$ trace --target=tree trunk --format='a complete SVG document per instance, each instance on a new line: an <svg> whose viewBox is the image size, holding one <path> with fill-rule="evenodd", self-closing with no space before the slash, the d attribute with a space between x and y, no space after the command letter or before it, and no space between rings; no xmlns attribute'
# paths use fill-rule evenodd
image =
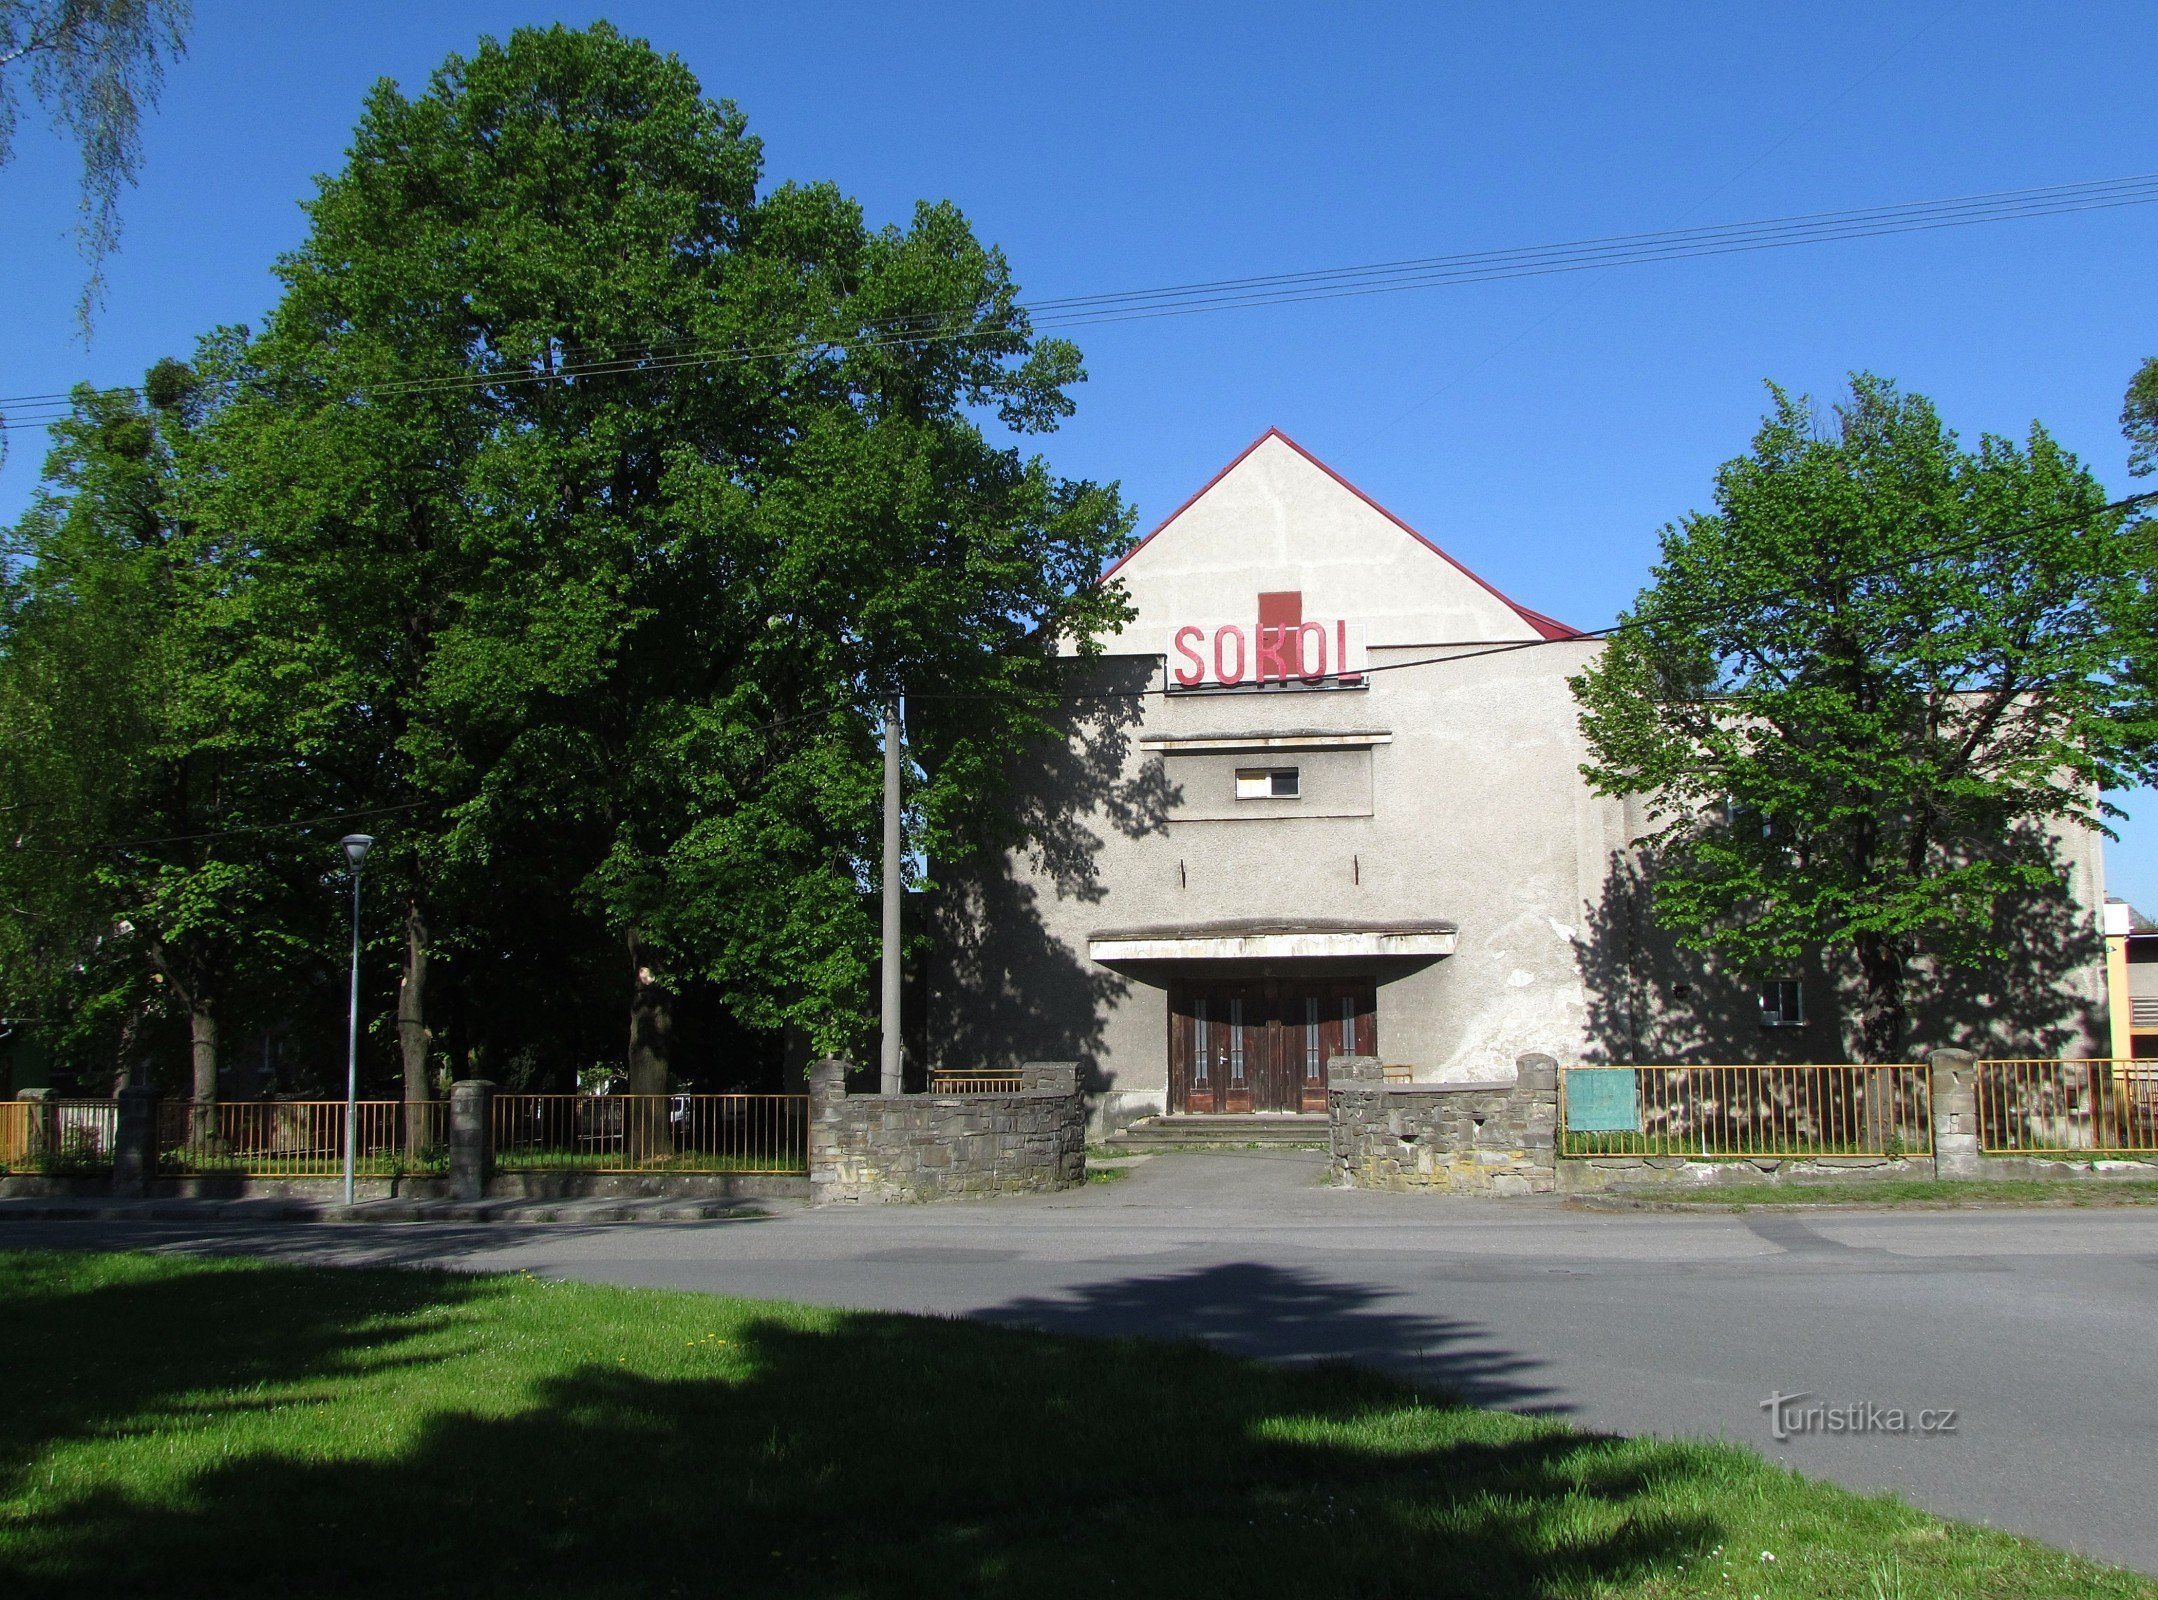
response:
<svg viewBox="0 0 2158 1600"><path fill-rule="evenodd" d="M1868 1063L1894 1063L1902 1060L1908 1021L1905 998L1908 959L1905 947L1898 941L1876 935L1861 935L1855 945L1865 991L1860 1030L1860 1058Z"/></svg>
<svg viewBox="0 0 2158 1600"><path fill-rule="evenodd" d="M404 921L406 960L398 991L397 1026L402 1068L404 1111L404 1144L408 1156L418 1158L429 1141L425 1106L433 1097L428 1079L430 1034L425 1022L424 997L428 960L427 941L428 931L416 896L407 896Z"/></svg>
<svg viewBox="0 0 2158 1600"><path fill-rule="evenodd" d="M114 1097L137 1082L135 1069L140 1028L144 1013L141 1007L130 1007L122 1020L116 1053L113 1086ZM147 1084L147 1076L142 1081Z"/></svg>
<svg viewBox="0 0 2158 1600"><path fill-rule="evenodd" d="M191 1136L197 1140L210 1138L216 1127L218 1033L208 982L199 963L175 963L162 939L153 935L144 942L155 980L163 985L188 1011L191 1049L191 1102L196 1109L190 1115Z"/></svg>
<svg viewBox="0 0 2158 1600"><path fill-rule="evenodd" d="M191 1055L191 1091L197 1140L214 1137L217 1122L218 1082L218 1025L209 1001L198 994L189 1004L190 1049Z"/></svg>
<svg viewBox="0 0 2158 1600"><path fill-rule="evenodd" d="M630 1020L628 1093L632 1096L625 1118L625 1155L634 1162L662 1159L672 1153L671 1125L668 1119L669 1057L672 1023L672 996L641 957L640 945L633 933L628 939L634 975Z"/></svg>

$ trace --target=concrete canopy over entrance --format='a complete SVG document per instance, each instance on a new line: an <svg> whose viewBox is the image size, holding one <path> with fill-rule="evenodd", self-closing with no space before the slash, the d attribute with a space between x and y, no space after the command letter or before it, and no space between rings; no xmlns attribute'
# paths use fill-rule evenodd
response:
<svg viewBox="0 0 2158 1600"><path fill-rule="evenodd" d="M1089 958L1105 964L1134 961L1344 958L1358 959L1446 957L1455 953L1458 930L1454 923L1440 920L1386 921L1248 918L1186 924L1167 924L1095 931L1088 938Z"/></svg>

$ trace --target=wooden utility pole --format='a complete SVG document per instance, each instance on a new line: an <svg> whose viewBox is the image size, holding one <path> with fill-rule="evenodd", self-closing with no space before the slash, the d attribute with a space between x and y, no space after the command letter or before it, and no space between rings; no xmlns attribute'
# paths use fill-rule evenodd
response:
<svg viewBox="0 0 2158 1600"><path fill-rule="evenodd" d="M895 692L887 701L884 722L884 783L883 810L880 1089L887 1096L902 1093L901 1036L901 940L902 936L901 783L901 729L899 696Z"/></svg>

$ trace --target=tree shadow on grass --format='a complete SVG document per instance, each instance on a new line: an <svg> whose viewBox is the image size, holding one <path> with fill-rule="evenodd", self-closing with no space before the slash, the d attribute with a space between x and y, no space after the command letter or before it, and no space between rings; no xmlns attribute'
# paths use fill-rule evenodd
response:
<svg viewBox="0 0 2158 1600"><path fill-rule="evenodd" d="M1707 1550L1723 1532L1686 1494L1655 1500L1658 1485L1712 1477L1718 1459L1697 1449L1589 1438L1518 1418L1435 1404L1380 1375L1338 1364L1297 1369L1239 1361L1195 1345L1054 1337L961 1322L749 1308L707 1300L413 1273L189 1270L168 1285L187 1307L133 1291L42 1298L42 1307L94 1341L76 1360L38 1339L45 1441L136 1425L185 1393L310 1371L351 1371L400 1355L383 1319L479 1326L494 1294L518 1339L553 1326L516 1385L455 1392L399 1443L369 1449L348 1415L330 1450L196 1445L171 1481L138 1470L55 1499L22 1498L0 1526L0 1592L28 1598L95 1592L156 1594L657 1596L1550 1595L1628 1580ZM644 1368L597 1358L608 1321L649 1341ZM452 1351L429 1374L438 1386L463 1356Z"/></svg>

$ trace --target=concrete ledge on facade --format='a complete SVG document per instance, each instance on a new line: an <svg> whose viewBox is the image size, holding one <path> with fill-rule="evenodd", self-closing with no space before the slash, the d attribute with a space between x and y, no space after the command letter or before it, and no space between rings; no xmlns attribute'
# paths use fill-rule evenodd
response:
<svg viewBox="0 0 2158 1600"><path fill-rule="evenodd" d="M1454 954L1459 930L1454 922L1439 920L1368 921L1324 918L1293 919L1238 918L1185 924L1160 924L1098 930L1088 934L1088 954L1096 962L1244 959L1442 957Z"/></svg>
<svg viewBox="0 0 2158 1600"><path fill-rule="evenodd" d="M1279 730L1267 733L1209 732L1143 735L1138 742L1142 749L1218 753L1242 751L1347 748L1370 748L1393 743L1391 731L1375 729L1329 729L1307 728Z"/></svg>
<svg viewBox="0 0 2158 1600"><path fill-rule="evenodd" d="M1519 1195L1554 1192L1558 1183L1555 1143L1557 1104L1556 1063L1546 1056L1520 1057L1512 1078L1422 1083L1387 1083L1378 1057L1336 1056L1329 1062L1329 1128L1335 1182L1343 1185L1394 1190L1429 1190L1486 1195Z"/></svg>
<svg viewBox="0 0 2158 1600"><path fill-rule="evenodd" d="M874 1204L1054 1191L1085 1182L1086 1101L1079 1088L1077 1063L1026 1063L1019 1070L1021 1089L1015 1093L911 1095L849 1095L845 1088L848 1064L827 1058L810 1067L810 1186L816 1203Z"/></svg>

